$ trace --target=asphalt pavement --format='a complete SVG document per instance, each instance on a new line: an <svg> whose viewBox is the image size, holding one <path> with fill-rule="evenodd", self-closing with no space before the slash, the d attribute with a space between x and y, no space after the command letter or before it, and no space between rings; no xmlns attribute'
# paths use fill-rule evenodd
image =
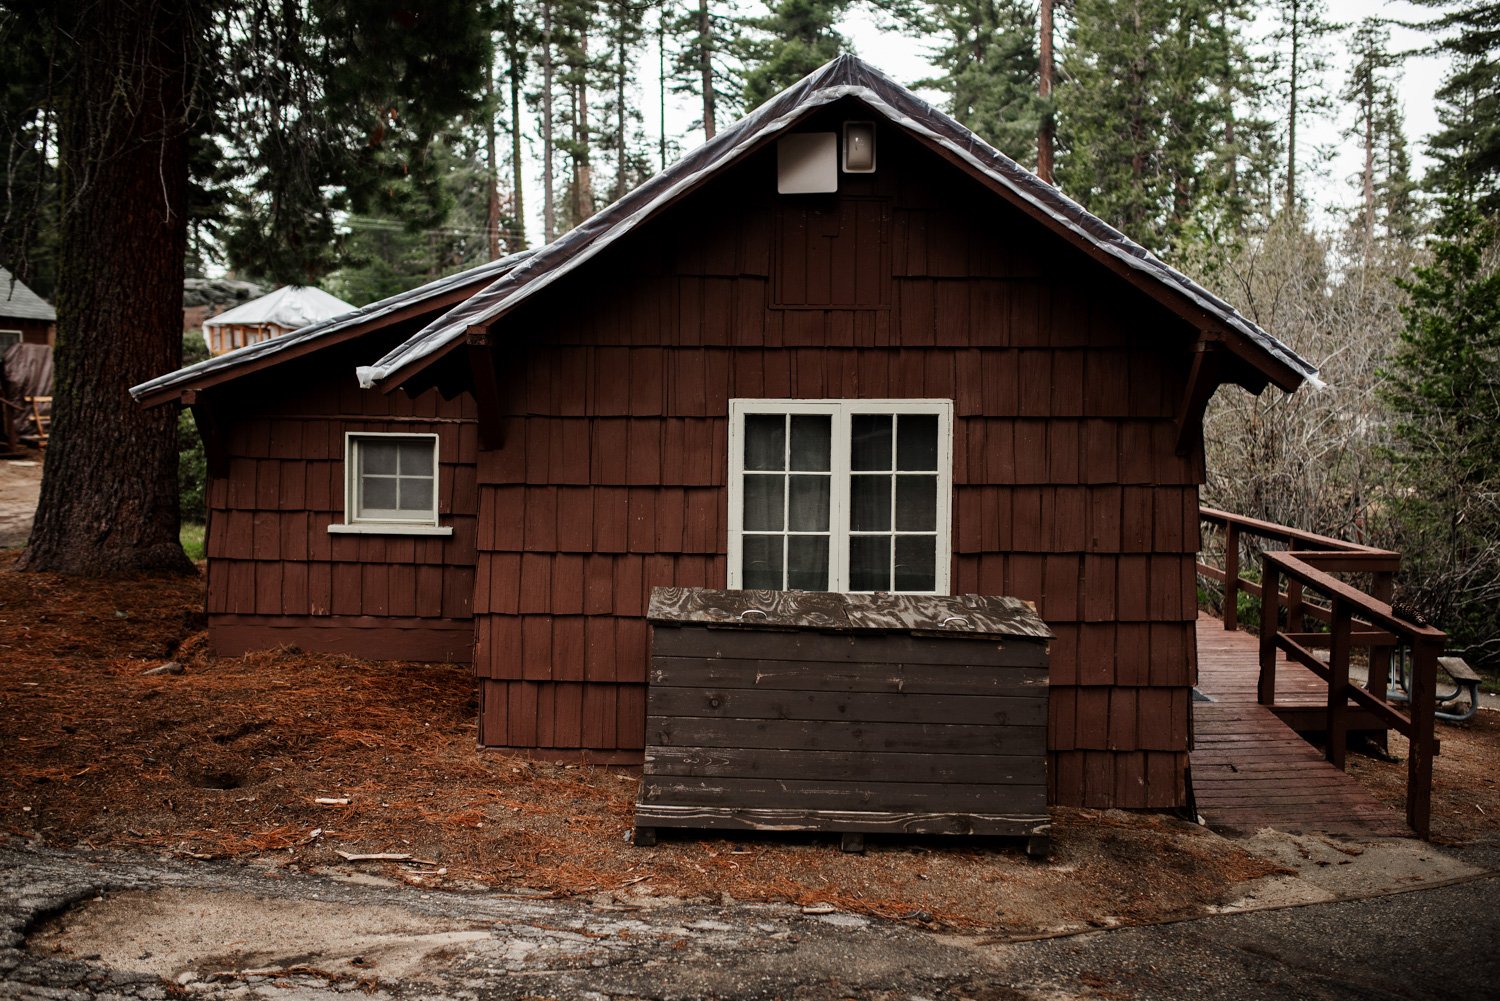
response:
<svg viewBox="0 0 1500 1001"><path fill-rule="evenodd" d="M0 846L0 999L68 1001L189 997L315 1001L332 998L452 999L643 998L976 999L1484 999L1500 996L1500 886L1495 847L1474 851L1470 860L1489 871L1443 885L1372 897L1210 916L1156 926L1123 928L1028 942L1004 942L841 913L808 914L796 907L735 902L621 907L605 898L552 900L488 892L434 893L372 879L289 873L257 865L71 853L13 843Z"/></svg>

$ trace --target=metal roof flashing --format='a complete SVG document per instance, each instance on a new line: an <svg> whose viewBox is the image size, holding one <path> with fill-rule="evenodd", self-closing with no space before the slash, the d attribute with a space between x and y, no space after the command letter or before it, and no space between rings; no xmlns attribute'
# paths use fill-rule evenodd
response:
<svg viewBox="0 0 1500 1001"><path fill-rule="evenodd" d="M1228 304L984 142L972 132L858 58L844 54L804 78L611 205L545 247L463 303L448 311L371 365L357 368L360 385L371 389L393 379L396 384L459 341L470 326L486 326L519 303L579 267L729 164L747 154L813 111L847 97L855 97L895 125L950 154L982 178L996 184L1059 229L1161 287L1190 307L1201 311L1300 381L1320 388L1316 368Z"/></svg>
<svg viewBox="0 0 1500 1001"><path fill-rule="evenodd" d="M129 389L133 398L148 405L165 401L212 378L219 377L229 378L234 371L266 358L331 339L336 335L385 319L400 310L421 303L465 284L505 273L530 256L533 252L526 249L386 298L344 314L300 328L287 334L240 348L149 380Z"/></svg>

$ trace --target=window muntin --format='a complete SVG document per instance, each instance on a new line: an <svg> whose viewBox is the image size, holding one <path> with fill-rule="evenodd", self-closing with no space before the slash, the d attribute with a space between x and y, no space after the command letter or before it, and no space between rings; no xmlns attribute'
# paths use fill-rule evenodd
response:
<svg viewBox="0 0 1500 1001"><path fill-rule="evenodd" d="M436 526L437 522L437 435L428 434L349 433L346 437L346 523L353 525L384 524Z"/></svg>
<svg viewBox="0 0 1500 1001"><path fill-rule="evenodd" d="M947 401L822 401L736 400L731 402L729 586L749 588L947 593L948 582L951 475L951 403Z"/></svg>

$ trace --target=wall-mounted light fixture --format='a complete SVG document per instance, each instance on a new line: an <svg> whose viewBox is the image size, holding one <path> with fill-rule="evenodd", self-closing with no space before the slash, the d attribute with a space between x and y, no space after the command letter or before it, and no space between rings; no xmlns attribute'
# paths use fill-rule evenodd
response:
<svg viewBox="0 0 1500 1001"><path fill-rule="evenodd" d="M871 122L851 122L844 123L843 134L843 171L851 173L873 173L876 168L875 141L875 124Z"/></svg>

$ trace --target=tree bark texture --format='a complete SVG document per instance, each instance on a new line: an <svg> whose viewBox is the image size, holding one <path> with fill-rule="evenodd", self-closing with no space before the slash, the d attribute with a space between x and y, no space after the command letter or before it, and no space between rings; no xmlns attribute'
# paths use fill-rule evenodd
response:
<svg viewBox="0 0 1500 1001"><path fill-rule="evenodd" d="M109 0L66 3L57 13L70 75L61 83L60 160L62 224L53 423L34 529L18 568L95 576L194 571L179 543L177 412L173 407L142 408L128 395L128 387L181 366L183 276L186 243L188 72L192 34L190 9L185 0Z"/></svg>
<svg viewBox="0 0 1500 1001"><path fill-rule="evenodd" d="M697 42L702 94L705 140L712 139L716 134L716 96L714 86L712 64L712 41L710 17L706 0L699 0L698 9L698 25L699 33Z"/></svg>
<svg viewBox="0 0 1500 1001"><path fill-rule="evenodd" d="M1041 0L1039 11L1039 95L1045 100L1050 99L1053 87L1054 60L1053 53L1054 24L1053 19L1053 0ZM1038 157L1037 175L1049 184L1054 183L1054 158L1055 126L1054 115L1049 111L1044 111L1038 135Z"/></svg>

